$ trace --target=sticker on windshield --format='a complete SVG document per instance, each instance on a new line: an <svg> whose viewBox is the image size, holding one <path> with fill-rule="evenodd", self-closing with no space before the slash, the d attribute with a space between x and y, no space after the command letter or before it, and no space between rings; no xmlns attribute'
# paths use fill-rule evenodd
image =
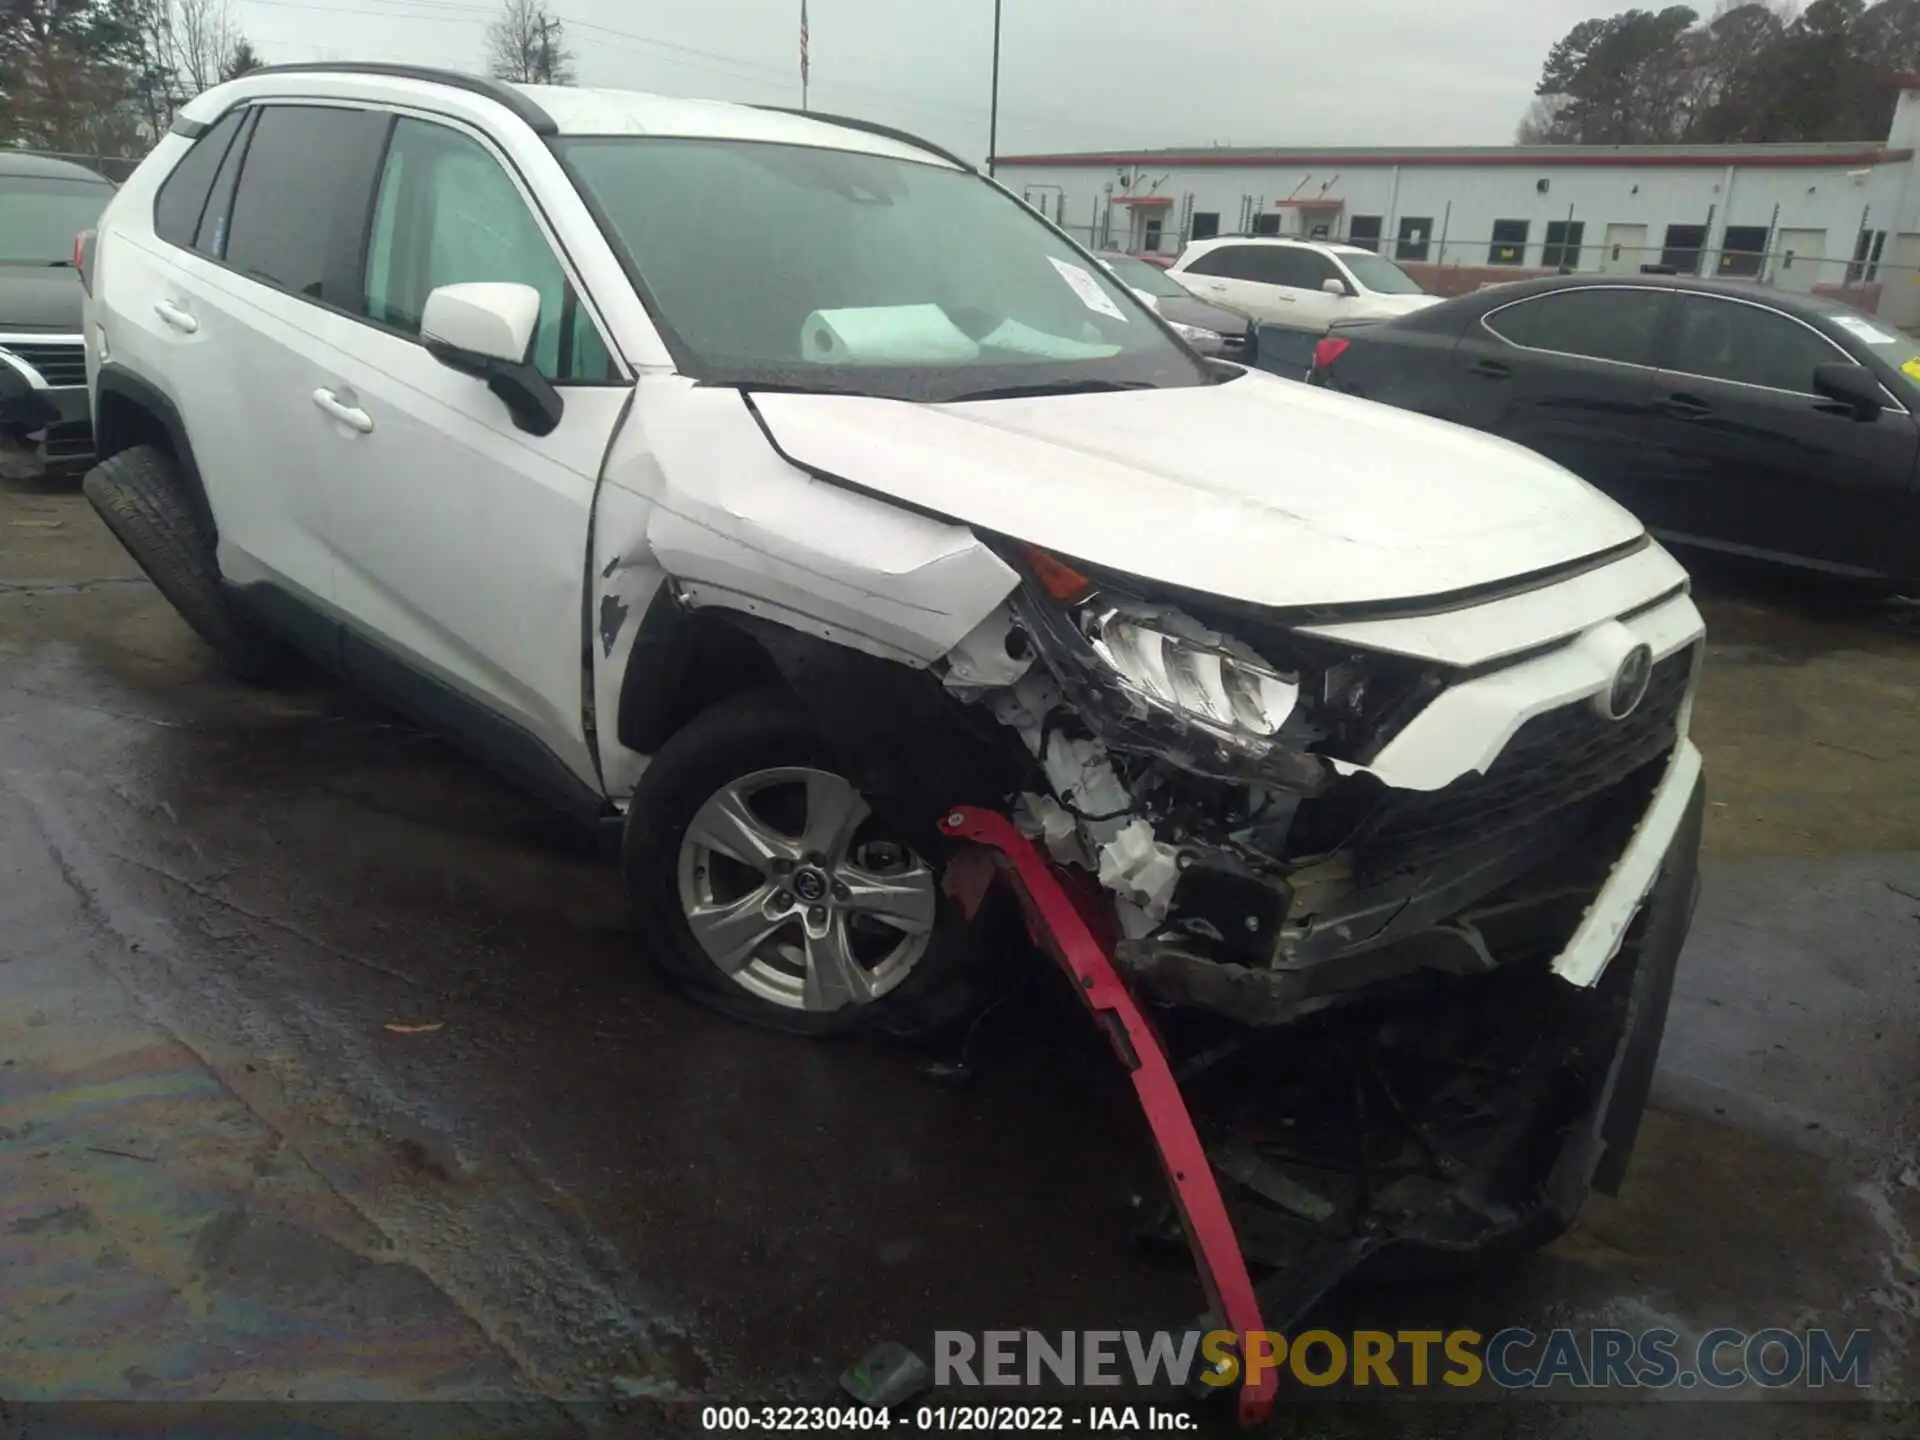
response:
<svg viewBox="0 0 1920 1440"><path fill-rule="evenodd" d="M1901 367L1902 373L1914 380L1920 381L1920 355L1905 361Z"/></svg>
<svg viewBox="0 0 1920 1440"><path fill-rule="evenodd" d="M1049 260L1066 282L1090 310L1124 321L1126 317L1089 271L1078 265L1049 256Z"/></svg>
<svg viewBox="0 0 1920 1440"><path fill-rule="evenodd" d="M1867 343L1878 345L1898 343L1897 337L1878 328L1863 318L1854 316L1834 316L1835 323Z"/></svg>

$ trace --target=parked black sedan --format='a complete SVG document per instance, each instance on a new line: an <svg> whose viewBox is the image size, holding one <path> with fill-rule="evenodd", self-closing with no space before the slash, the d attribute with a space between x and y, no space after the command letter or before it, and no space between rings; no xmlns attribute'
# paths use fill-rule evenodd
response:
<svg viewBox="0 0 1920 1440"><path fill-rule="evenodd" d="M1920 453L1920 343L1875 318L1835 302L1745 285L1672 276L1565 276L1492 287L1392 321L1338 328L1317 346L1312 383L1461 423L1523 444L1566 466L1630 508L1662 540L1910 586L1920 582L1920 494L1916 494L1916 458Z"/></svg>

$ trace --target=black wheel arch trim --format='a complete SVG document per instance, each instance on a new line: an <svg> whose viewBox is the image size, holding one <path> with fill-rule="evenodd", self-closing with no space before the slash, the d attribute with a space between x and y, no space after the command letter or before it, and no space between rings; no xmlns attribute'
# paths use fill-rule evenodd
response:
<svg viewBox="0 0 1920 1440"><path fill-rule="evenodd" d="M115 407L106 403L110 399L123 400L150 416L164 431L179 471L186 497L209 540L217 543L218 527L191 445L186 425L175 403L150 381L110 361L100 366L94 395L93 416L96 463L142 442L146 437L138 433L121 433Z"/></svg>
<svg viewBox="0 0 1920 1440"><path fill-rule="evenodd" d="M422 727L438 735L509 780L563 812L589 820L605 818L614 812L606 797L573 770L536 735L478 699L432 675L364 633L318 608L314 602L269 581L231 588L232 601L250 617L332 671L387 700Z"/></svg>

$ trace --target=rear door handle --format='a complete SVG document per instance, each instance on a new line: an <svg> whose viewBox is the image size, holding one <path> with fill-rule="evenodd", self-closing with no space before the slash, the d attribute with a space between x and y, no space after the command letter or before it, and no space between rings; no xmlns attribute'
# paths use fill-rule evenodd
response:
<svg viewBox="0 0 1920 1440"><path fill-rule="evenodd" d="M198 320L172 300L162 299L155 303L154 310L157 316L167 325L183 333L190 334L196 333L199 327Z"/></svg>
<svg viewBox="0 0 1920 1440"><path fill-rule="evenodd" d="M1513 373L1511 367L1504 362L1489 358L1483 358L1476 361L1470 368L1470 373L1481 378L1500 380L1509 379Z"/></svg>
<svg viewBox="0 0 1920 1440"><path fill-rule="evenodd" d="M328 415L362 434L370 433L374 427L373 420L364 409L344 404L332 390L323 387L315 390L312 396L314 403Z"/></svg>
<svg viewBox="0 0 1920 1440"><path fill-rule="evenodd" d="M1703 417L1711 413L1711 407L1705 402L1694 396L1682 393L1668 395L1660 404L1665 413L1673 417L1683 419L1695 419Z"/></svg>

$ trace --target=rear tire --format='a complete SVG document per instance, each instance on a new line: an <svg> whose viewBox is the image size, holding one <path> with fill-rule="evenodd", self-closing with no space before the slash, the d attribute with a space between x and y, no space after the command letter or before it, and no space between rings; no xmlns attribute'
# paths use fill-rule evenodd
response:
<svg viewBox="0 0 1920 1440"><path fill-rule="evenodd" d="M790 697L778 690L745 693L721 702L686 724L654 756L636 789L626 819L622 864L637 931L656 962L691 997L715 1010L772 1029L818 1037L865 1031L916 1039L935 1034L973 1011L983 979L981 959L953 906L939 890L939 873L869 818L848 829L844 846L816 850L817 866L802 856L813 820L814 792L856 794L830 747ZM747 838L776 850L791 835L794 857L741 866L725 849L706 846L714 805L763 795L799 805L789 824L766 822ZM710 913L763 894L745 918L752 931L769 931L729 973L695 935L689 915ZM872 856L895 854L884 883L912 893L906 904L875 907L913 911L915 930L894 931L876 914L859 915L854 890L841 897L842 876L858 885ZM850 987L820 982L815 945L827 943L812 933L843 923L861 944L844 948L859 968ZM825 923L810 927L808 899L831 882L831 892L815 910ZM703 819L699 839L688 840L697 817ZM819 1009L820 991L837 1006ZM791 917L775 929L770 914ZM724 870L731 888L723 893L719 877ZM883 953L869 969L868 955Z"/></svg>
<svg viewBox="0 0 1920 1440"><path fill-rule="evenodd" d="M237 612L219 574L213 543L188 503L175 460L155 446L136 446L118 453L88 471L81 485L84 493L104 522L189 626L208 644L225 670L252 683L273 680L285 670L289 652Z"/></svg>

